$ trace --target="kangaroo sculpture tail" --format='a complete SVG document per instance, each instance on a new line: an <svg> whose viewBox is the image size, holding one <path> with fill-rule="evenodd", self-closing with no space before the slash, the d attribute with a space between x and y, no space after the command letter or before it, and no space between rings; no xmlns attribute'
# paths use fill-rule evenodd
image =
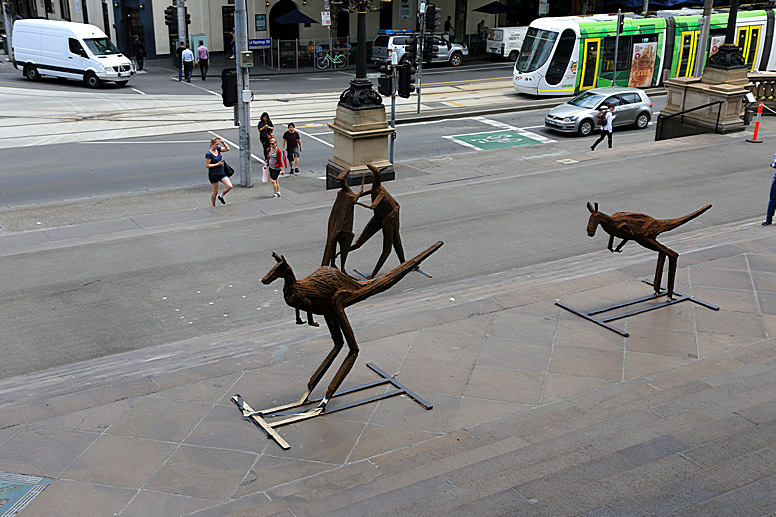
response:
<svg viewBox="0 0 776 517"><path fill-rule="evenodd" d="M407 274L417 267L427 258L439 249L443 244L442 240L438 242L414 257L401 264L386 274L376 278L362 282L364 287L354 298L348 301L348 306L378 293L385 291L400 281Z"/></svg>
<svg viewBox="0 0 776 517"><path fill-rule="evenodd" d="M696 218L701 215L713 206L709 204L692 213L680 218L665 220L668 226L667 231L673 229L682 225Z"/></svg>

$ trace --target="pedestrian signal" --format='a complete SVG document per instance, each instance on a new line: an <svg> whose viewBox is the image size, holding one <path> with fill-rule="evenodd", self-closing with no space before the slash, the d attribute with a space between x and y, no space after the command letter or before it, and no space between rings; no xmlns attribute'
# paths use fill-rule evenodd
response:
<svg viewBox="0 0 776 517"><path fill-rule="evenodd" d="M417 49L418 41L417 37L413 36L406 39L405 46L405 53L402 60L411 64L414 65L417 63L417 56L418 54Z"/></svg>
<svg viewBox="0 0 776 517"><path fill-rule="evenodd" d="M436 24L436 5L432 3L428 3L426 7L425 20L425 26L426 30L433 32Z"/></svg>
<svg viewBox="0 0 776 517"><path fill-rule="evenodd" d="M414 75L415 69L408 63L398 65L398 96L405 98L409 98L411 93L415 91L414 83L415 79Z"/></svg>
<svg viewBox="0 0 776 517"><path fill-rule="evenodd" d="M425 39L423 53L423 60L426 62L431 62L438 55L439 51L439 45L434 45L434 37L428 35Z"/></svg>
<svg viewBox="0 0 776 517"><path fill-rule="evenodd" d="M165 24L168 26L173 27L177 25L176 16L176 10L174 6L169 6L164 10L165 16Z"/></svg>
<svg viewBox="0 0 776 517"><path fill-rule="evenodd" d="M234 68L227 68L222 71L221 77L222 97L223 105L229 107L235 106L238 102L236 72Z"/></svg>

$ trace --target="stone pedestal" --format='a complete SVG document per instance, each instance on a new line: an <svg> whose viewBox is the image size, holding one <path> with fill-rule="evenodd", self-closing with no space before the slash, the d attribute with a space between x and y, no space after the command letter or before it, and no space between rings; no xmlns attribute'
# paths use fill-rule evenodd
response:
<svg viewBox="0 0 776 517"><path fill-rule="evenodd" d="M381 177L383 181L395 179L395 174L392 165L388 160L388 137L394 131L387 122L384 105L355 110L341 104L337 108L334 122L327 125L334 131L334 154L327 164L327 189L339 188L335 181L328 174L336 176L347 168L351 170L347 181L351 185L360 185L365 174L367 183L371 182L371 172L367 167L368 162L379 168L389 167L382 172Z"/></svg>
<svg viewBox="0 0 776 517"><path fill-rule="evenodd" d="M745 66L728 69L706 66L702 78L675 78L667 80L665 85L668 92L666 107L662 110L660 114L668 115L720 100L724 102L719 115L719 132L726 133L743 130L744 124L742 117L744 112L743 98L748 91L745 87L748 83L748 70ZM684 119L687 123L709 128L717 128L717 116L719 107L715 105L684 114Z"/></svg>

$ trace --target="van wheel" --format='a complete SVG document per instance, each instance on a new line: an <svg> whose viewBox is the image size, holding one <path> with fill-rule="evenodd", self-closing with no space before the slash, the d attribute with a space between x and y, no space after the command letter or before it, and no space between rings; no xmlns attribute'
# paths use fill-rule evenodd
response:
<svg viewBox="0 0 776 517"><path fill-rule="evenodd" d="M514 62L516 61L518 56L518 52L516 50L512 50L514 51L511 51L508 57L508 60Z"/></svg>
<svg viewBox="0 0 776 517"><path fill-rule="evenodd" d="M123 87L127 85L128 83L128 81L116 81L115 84L120 87Z"/></svg>
<svg viewBox="0 0 776 517"><path fill-rule="evenodd" d="M84 82L88 87L92 88L96 88L100 86L101 82L99 78L93 73L89 71L84 78Z"/></svg>
<svg viewBox="0 0 776 517"><path fill-rule="evenodd" d="M35 66L31 65L27 65L24 70L24 74L27 79L32 81L36 81L40 79L40 75Z"/></svg>
<svg viewBox="0 0 776 517"><path fill-rule="evenodd" d="M462 54L459 52L454 52L451 57L450 60L450 65L454 67L459 67L462 63Z"/></svg>

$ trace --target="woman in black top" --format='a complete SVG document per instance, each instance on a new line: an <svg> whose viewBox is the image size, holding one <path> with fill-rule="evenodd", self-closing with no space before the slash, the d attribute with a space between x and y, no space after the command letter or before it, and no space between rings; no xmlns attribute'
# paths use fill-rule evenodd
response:
<svg viewBox="0 0 776 517"><path fill-rule="evenodd" d="M208 171L208 179L212 186L211 199L212 206L215 206L216 199L225 204L224 196L233 188L231 181L226 175L223 167L224 161L221 152L228 152L230 149L228 145L219 138L211 138L209 150L205 156L206 167ZM221 195L218 194L219 188L219 183L223 183L226 187Z"/></svg>
<svg viewBox="0 0 776 517"><path fill-rule="evenodd" d="M265 160L266 162L268 150L270 146L270 140L274 131L274 127L267 112L263 112L261 116L258 125L259 136L265 156Z"/></svg>

